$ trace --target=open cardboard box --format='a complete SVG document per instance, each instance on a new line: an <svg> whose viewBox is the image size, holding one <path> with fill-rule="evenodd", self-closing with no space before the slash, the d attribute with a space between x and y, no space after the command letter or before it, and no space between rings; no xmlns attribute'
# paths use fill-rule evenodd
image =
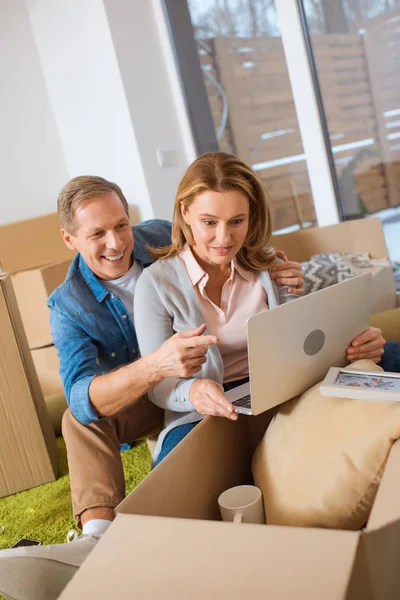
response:
<svg viewBox="0 0 400 600"><path fill-rule="evenodd" d="M118 507L116 520L94 549L61 596L61 600L74 600L87 598L125 600L135 597L143 599L240 599L244 598L278 600L386 600L398 598L400 589L400 571L398 564L400 553L400 441L393 446L366 530L362 532L321 529L221 523L217 501L220 493L229 487L252 482L250 466L253 452L275 411L271 410L257 417L240 417L237 422L216 418L208 418L201 422L175 449Z"/></svg>
<svg viewBox="0 0 400 600"><path fill-rule="evenodd" d="M272 236L271 245L277 249L283 250L290 259L302 262L310 260L311 256L320 253L363 253L368 252L373 259L384 259L389 260L389 255L384 235L382 223L379 218L369 218L343 222L336 225L302 229L288 234ZM372 313L377 313L397 307L397 300L395 282L392 268L389 263L387 266L374 266L363 270L363 272L371 272L373 277L372 290Z"/></svg>

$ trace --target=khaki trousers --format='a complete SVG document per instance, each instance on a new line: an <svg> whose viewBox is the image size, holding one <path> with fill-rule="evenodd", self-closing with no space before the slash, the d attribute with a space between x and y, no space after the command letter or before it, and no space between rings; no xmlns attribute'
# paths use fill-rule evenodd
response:
<svg viewBox="0 0 400 600"><path fill-rule="evenodd" d="M127 411L116 417L98 421L89 425L83 425L74 417L69 409L64 414L62 422L62 433L66 444L70 478L73 514L76 522L79 527L81 514L88 509L98 507L109 507L114 508L121 502L125 495L125 482L120 451L120 444L131 442L138 439L154 435L161 430L163 422L163 411L148 400L147 396L143 396Z"/></svg>

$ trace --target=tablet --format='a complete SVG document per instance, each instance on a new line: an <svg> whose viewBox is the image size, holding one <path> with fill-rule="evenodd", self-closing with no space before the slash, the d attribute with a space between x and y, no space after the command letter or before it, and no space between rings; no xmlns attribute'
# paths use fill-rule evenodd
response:
<svg viewBox="0 0 400 600"><path fill-rule="evenodd" d="M341 368L331 367L320 387L321 395L354 399L373 400L400 401L400 374L388 372L366 372L351 370L345 370Z"/></svg>

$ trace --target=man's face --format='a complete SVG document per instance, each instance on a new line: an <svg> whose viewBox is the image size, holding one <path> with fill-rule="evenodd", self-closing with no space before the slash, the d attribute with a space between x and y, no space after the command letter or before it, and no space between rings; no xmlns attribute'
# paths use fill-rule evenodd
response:
<svg viewBox="0 0 400 600"><path fill-rule="evenodd" d="M82 202L75 211L75 235L71 234L62 229L61 233L66 244L70 249L76 249L96 276L103 280L113 280L121 277L128 271L132 263L132 253L134 242L132 230L122 202L118 195L114 191L105 195L91 198Z"/></svg>

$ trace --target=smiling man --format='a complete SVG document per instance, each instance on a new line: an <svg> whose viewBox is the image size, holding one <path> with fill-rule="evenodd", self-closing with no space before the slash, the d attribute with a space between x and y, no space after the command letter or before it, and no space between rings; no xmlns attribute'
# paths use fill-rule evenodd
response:
<svg viewBox="0 0 400 600"><path fill-rule="evenodd" d="M206 326L175 335L150 354L140 358L133 319L133 307L136 282L143 269L154 262L146 247L164 247L171 243L171 224L160 220L148 221L132 228L129 223L128 203L118 185L99 177L84 176L74 178L64 186L57 200L62 237L69 248L78 252L62 285L55 290L49 299L53 340L60 358L60 371L69 408L63 416L63 434L67 448L74 518L84 533L74 543L0 551L0 594L17 600L44 597L49 600L57 597L114 518L114 510L125 495L125 484L119 444L148 436L161 430L164 412L148 400L146 393L164 379L189 377L200 370L205 361L208 346L219 341L213 336L205 334ZM284 262L275 270L273 276L278 284L289 285L296 294L303 294L303 275L299 263Z"/></svg>

